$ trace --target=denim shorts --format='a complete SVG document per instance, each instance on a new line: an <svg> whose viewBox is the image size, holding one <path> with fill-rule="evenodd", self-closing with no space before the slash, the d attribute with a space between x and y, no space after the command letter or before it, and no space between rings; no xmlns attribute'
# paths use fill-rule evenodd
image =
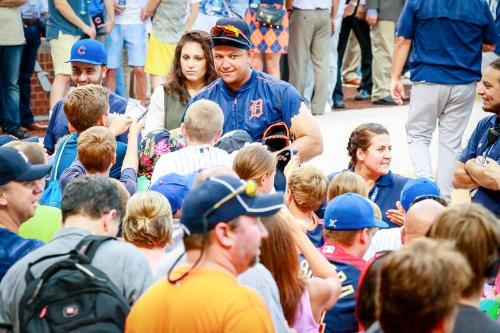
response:
<svg viewBox="0 0 500 333"><path fill-rule="evenodd" d="M108 54L108 68L115 69L121 66L122 62L122 56L123 48L126 48L128 60L128 65L139 67L145 65L147 40L146 28L145 24L116 24L113 28L112 32L105 39L105 44Z"/></svg>

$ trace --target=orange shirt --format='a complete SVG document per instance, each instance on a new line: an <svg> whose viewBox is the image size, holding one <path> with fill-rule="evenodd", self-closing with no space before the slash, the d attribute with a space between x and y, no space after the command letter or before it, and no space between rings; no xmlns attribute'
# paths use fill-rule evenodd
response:
<svg viewBox="0 0 500 333"><path fill-rule="evenodd" d="M137 333L188 332L192 333L203 332L249 332L273 332L274 328L270 315L261 297L255 292L247 287L239 285L234 276L226 272L209 268L197 268L177 284L170 284L166 277L156 283L144 293L134 305L127 319L126 326L126 333ZM178 267L172 273L172 278L178 277L186 271L187 267Z"/></svg>

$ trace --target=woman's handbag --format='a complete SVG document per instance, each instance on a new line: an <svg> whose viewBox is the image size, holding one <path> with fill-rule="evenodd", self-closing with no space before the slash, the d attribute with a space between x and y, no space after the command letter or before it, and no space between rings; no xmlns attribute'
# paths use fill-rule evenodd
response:
<svg viewBox="0 0 500 333"><path fill-rule="evenodd" d="M265 26L274 27L279 27L283 25L283 19L287 11L282 8L277 8L273 6L264 6L259 4L256 10L256 21Z"/></svg>

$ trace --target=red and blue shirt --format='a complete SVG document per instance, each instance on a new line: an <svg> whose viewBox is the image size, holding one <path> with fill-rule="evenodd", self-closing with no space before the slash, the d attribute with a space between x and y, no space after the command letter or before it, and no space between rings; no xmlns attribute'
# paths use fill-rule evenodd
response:
<svg viewBox="0 0 500 333"><path fill-rule="evenodd" d="M338 245L332 242L328 242L321 247L320 251L324 256L335 268L338 274L342 286L339 298L335 306L324 314L322 320L321 325L326 333L347 333L358 332L358 325L355 313L356 297L356 293L358 286L358 281L361 274L367 267L367 262L361 258L353 255L345 251Z"/></svg>

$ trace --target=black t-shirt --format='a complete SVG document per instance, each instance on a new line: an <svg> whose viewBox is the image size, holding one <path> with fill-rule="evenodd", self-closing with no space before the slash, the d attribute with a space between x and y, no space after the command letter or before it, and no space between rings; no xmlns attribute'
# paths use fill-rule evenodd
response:
<svg viewBox="0 0 500 333"><path fill-rule="evenodd" d="M478 309L478 308L466 305L460 305L453 333L500 333L500 323L496 322Z"/></svg>

